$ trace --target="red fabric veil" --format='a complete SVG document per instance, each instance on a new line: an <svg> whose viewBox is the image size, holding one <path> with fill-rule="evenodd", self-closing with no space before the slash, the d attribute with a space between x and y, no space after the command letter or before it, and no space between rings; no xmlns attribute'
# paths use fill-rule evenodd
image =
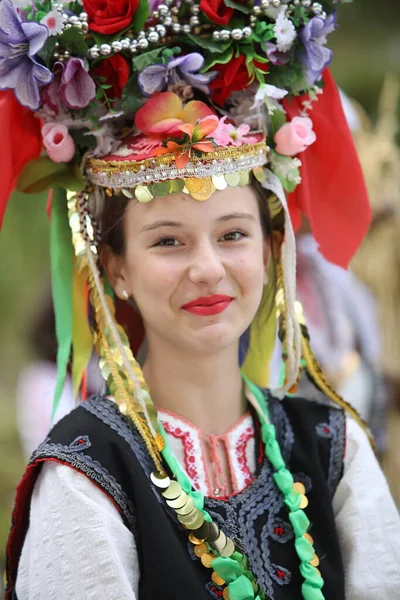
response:
<svg viewBox="0 0 400 600"><path fill-rule="evenodd" d="M313 105L309 115L313 122L313 128L317 136L316 142L299 155L302 163L301 172L302 182L293 193L289 194L288 204L295 231L301 224L301 214L305 214L309 219L313 234L320 247L321 252L327 260L346 268L355 253L368 229L371 217L368 195L358 157L344 113L338 90L330 72L327 68L323 75L324 86L323 93ZM283 102L290 119L301 114L302 102L308 98L302 95Z"/></svg>

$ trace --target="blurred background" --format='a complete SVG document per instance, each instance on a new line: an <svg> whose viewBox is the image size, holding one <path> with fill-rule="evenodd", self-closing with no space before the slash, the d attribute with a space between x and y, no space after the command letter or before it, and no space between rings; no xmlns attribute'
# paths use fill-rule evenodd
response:
<svg viewBox="0 0 400 600"><path fill-rule="evenodd" d="M395 0L361 0L339 7L339 29L328 39L334 52L332 71L340 87L350 97L356 100L359 128L355 135L369 183L374 211L374 223L370 234L354 263L354 271L370 288L376 297L381 352L379 366L389 398L389 405L381 413L380 435L383 427L385 440L382 444L382 461L396 499L400 504L400 327L400 259L400 184L399 180L400 160L396 160L396 149L394 132L396 120L400 127L400 103L395 83L400 81L400 3ZM22 369L37 357L32 342L32 323L44 309L49 286L49 227L45 209L47 197L15 195L9 203L0 237L0 331L2 348L0 366L0 574L4 565L4 548L10 524L15 488L23 471L25 460L16 425L16 392L18 376ZM396 144L400 144L399 133Z"/></svg>

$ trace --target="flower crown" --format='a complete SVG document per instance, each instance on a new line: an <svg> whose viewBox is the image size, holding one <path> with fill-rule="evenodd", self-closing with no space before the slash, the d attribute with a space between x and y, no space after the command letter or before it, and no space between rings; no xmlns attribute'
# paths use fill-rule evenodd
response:
<svg viewBox="0 0 400 600"><path fill-rule="evenodd" d="M29 189L34 178L36 191L41 190L40 173L44 173L42 189L47 185L54 171L53 182L75 190L86 185L79 170L83 158L91 158L89 165L92 181L104 186L96 160L102 157L111 157L110 166L129 149L126 136L133 136L135 153L140 145L149 149L157 167L164 156L175 155L176 169L194 168L194 162L203 157L205 163L218 159L212 153L228 149L239 161L247 157L249 170L263 164L259 155L257 164L250 163L247 149L263 130L266 142L261 153L265 159L268 145L268 161L288 192L299 183L299 160L292 158L316 140L307 110L320 91L321 74L333 57L326 45L326 36L336 28L335 3L326 0L320 3L307 0L200 0L199 5L193 0L109 0L86 0L60 4L47 0L0 0L0 89L12 89L19 103L31 110L42 122L41 134L47 157L37 158L24 169L20 178L20 189ZM309 94L303 113L290 121L284 108L284 100L304 92Z"/></svg>

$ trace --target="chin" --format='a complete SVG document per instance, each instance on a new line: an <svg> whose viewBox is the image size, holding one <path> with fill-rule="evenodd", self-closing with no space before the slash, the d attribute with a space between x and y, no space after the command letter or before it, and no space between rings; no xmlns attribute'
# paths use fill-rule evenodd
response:
<svg viewBox="0 0 400 600"><path fill-rule="evenodd" d="M219 322L215 323L209 323L204 325L199 329L188 334L187 340L191 340L190 346L195 350L206 353L222 350L233 344L238 344L238 341L242 332L240 327L239 329L237 324L233 325L229 323ZM245 325L242 330L245 331L246 327Z"/></svg>

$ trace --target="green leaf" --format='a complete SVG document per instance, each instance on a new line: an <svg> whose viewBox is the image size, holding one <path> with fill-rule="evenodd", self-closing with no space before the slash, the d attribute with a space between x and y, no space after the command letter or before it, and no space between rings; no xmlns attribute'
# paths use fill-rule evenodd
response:
<svg viewBox="0 0 400 600"><path fill-rule="evenodd" d="M245 4L241 4L232 0L224 0L224 4L228 7L239 11L246 14L250 14L252 10L252 7L246 6Z"/></svg>
<svg viewBox="0 0 400 600"><path fill-rule="evenodd" d="M276 109L270 117L269 115L268 133L271 138L271 143L276 133L287 121L285 113L278 109Z"/></svg>
<svg viewBox="0 0 400 600"><path fill-rule="evenodd" d="M93 135L87 133L90 131L87 127L82 129L70 129L69 132L74 141L76 146L80 148L90 149L96 147L97 143L96 137Z"/></svg>
<svg viewBox="0 0 400 600"><path fill-rule="evenodd" d="M42 156L27 163L20 173L17 183L17 189L22 192L27 193L38 193L57 186L76 191L82 190L85 184L78 166L65 163L54 163L48 157Z"/></svg>
<svg viewBox="0 0 400 600"><path fill-rule="evenodd" d="M147 20L150 14L149 11L149 5L148 0L139 0L139 4L135 13L133 22L132 27L134 31L140 31L143 27Z"/></svg>
<svg viewBox="0 0 400 600"><path fill-rule="evenodd" d="M140 55L132 59L132 63L134 70L140 72L148 66L155 64L165 48L163 45L163 47L155 49Z"/></svg>
<svg viewBox="0 0 400 600"><path fill-rule="evenodd" d="M211 55L206 61L203 67L200 72L203 73L210 71L215 64L227 64L231 60L233 53L233 49L229 47L226 51L216 57Z"/></svg>
<svg viewBox="0 0 400 600"><path fill-rule="evenodd" d="M43 61L47 67L50 67L53 61L53 54L55 49L55 45L57 41L57 36L49 36L45 44L38 53L38 55Z"/></svg>
<svg viewBox="0 0 400 600"><path fill-rule="evenodd" d="M224 43L216 42L209 38L204 38L188 33L187 32L186 37L194 46L199 47L199 46L204 49L216 53L223 53L232 43L232 39Z"/></svg>
<svg viewBox="0 0 400 600"><path fill-rule="evenodd" d="M62 46L70 52L78 56L86 57L88 49L88 45L82 33L72 26L70 29L64 31L59 37L59 41Z"/></svg>
<svg viewBox="0 0 400 600"><path fill-rule="evenodd" d="M129 79L123 90L122 97L122 110L126 113L136 113L139 108L143 105L144 101L141 91L137 82L137 75L133 74Z"/></svg>

